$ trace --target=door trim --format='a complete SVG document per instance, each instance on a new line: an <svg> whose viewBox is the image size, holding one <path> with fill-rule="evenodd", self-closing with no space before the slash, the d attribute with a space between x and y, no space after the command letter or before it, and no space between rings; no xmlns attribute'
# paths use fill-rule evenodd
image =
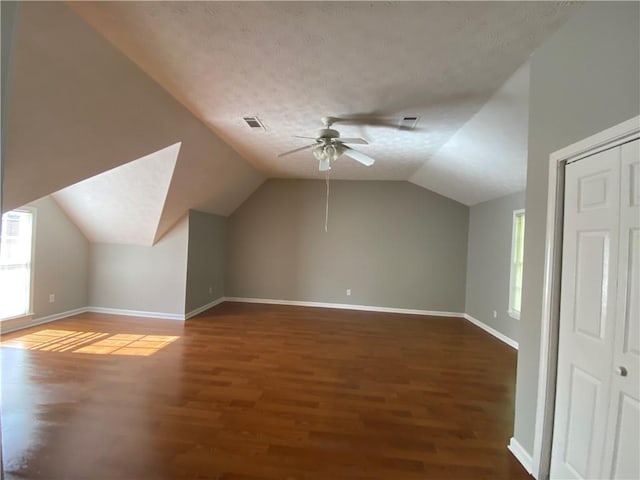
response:
<svg viewBox="0 0 640 480"><path fill-rule="evenodd" d="M547 212L543 288L543 301L539 361L538 389L533 451L533 474L536 479L545 480L549 478L553 428L558 344L558 334L560 302L561 264L565 166L569 163L628 142L640 138L640 115L628 120L552 153L549 160Z"/></svg>

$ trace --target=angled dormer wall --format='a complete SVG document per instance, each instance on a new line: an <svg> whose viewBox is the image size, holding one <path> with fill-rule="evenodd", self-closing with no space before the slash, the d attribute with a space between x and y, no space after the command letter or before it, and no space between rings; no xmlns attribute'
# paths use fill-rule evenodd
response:
<svg viewBox="0 0 640 480"><path fill-rule="evenodd" d="M99 243L91 243L90 248L89 287L89 306L91 310L118 313L129 313L133 315L183 319L184 313L187 269L188 229L188 219L186 215L153 246Z"/></svg>
<svg viewBox="0 0 640 480"><path fill-rule="evenodd" d="M182 144L156 234L156 241L192 208L228 216L263 180L263 176L146 74L62 2L24 2L21 8L15 39L7 132L7 149L4 161L3 211L10 210L50 194L70 185L179 142ZM198 173L195 182L193 171Z"/></svg>
<svg viewBox="0 0 640 480"><path fill-rule="evenodd" d="M185 314L189 317L221 301L224 297L226 289L225 271L227 254L227 218L220 216L191 210L189 214L188 252L185 307Z"/></svg>

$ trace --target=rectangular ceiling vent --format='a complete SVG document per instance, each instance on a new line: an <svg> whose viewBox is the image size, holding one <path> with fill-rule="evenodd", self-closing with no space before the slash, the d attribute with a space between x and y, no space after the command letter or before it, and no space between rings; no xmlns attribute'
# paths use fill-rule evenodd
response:
<svg viewBox="0 0 640 480"><path fill-rule="evenodd" d="M243 117L243 119L251 129L257 129L266 130L264 126L257 116L254 116L250 117Z"/></svg>
<svg viewBox="0 0 640 480"><path fill-rule="evenodd" d="M418 116L406 116L402 118L401 118L397 127L401 130L413 130L418 122L419 118Z"/></svg>

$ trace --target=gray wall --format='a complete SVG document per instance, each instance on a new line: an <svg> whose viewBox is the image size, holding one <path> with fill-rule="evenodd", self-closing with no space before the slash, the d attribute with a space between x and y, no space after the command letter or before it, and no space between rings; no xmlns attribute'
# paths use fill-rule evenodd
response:
<svg viewBox="0 0 640 480"><path fill-rule="evenodd" d="M5 121L8 108L8 92L10 75L11 59L13 47L14 28L17 23L17 19L19 3L5 1L0 3L0 16L1 20L0 33L1 34L0 43L1 50L0 63L0 140L0 215L2 212L2 203L3 165L5 154L5 140L6 134ZM2 450L0 447L0 478L4 478L4 474ZM2 445L2 429L0 423L0 445Z"/></svg>
<svg viewBox="0 0 640 480"><path fill-rule="evenodd" d="M224 296L225 288L226 242L227 228L227 219L224 217L191 210L189 214L188 245L187 275L186 282L186 313L190 312Z"/></svg>
<svg viewBox="0 0 640 480"><path fill-rule="evenodd" d="M228 218L228 251L227 296L339 303L458 312L464 312L467 244L468 207L407 182L349 181L331 181L328 233L324 231L325 209L325 182L313 180L272 180L267 181ZM353 295L347 296L345 290L350 288Z"/></svg>
<svg viewBox="0 0 640 480"><path fill-rule="evenodd" d="M1 49L0 64L0 130L1 149L0 152L0 213L2 210L2 195L3 165L6 149L5 150L6 136L6 122L8 110L9 96L9 90L11 78L10 71L12 64L14 37L15 30L18 20L20 2L4 1L0 3L0 16L1 20L0 35L0 45Z"/></svg>
<svg viewBox="0 0 640 480"><path fill-rule="evenodd" d="M24 206L34 208L35 214L34 244L32 297L33 321L87 306L89 277L88 273L90 244L83 234L58 206L51 197L45 197ZM5 332L23 327L30 322L21 317L3 321L0 328ZM55 294L55 302L49 302L49 294Z"/></svg>
<svg viewBox="0 0 640 480"><path fill-rule="evenodd" d="M87 306L88 292L89 243L81 232L49 196L29 204L36 209L34 267L33 301L34 319L43 317ZM49 294L55 294L55 303L49 303Z"/></svg>
<svg viewBox="0 0 640 480"><path fill-rule="evenodd" d="M470 208L466 290L466 313L490 326L513 340L518 341L519 320L514 319L508 314L510 279L513 211L524 208L525 202L525 192L520 192L475 205ZM497 318L492 318L494 309L497 313Z"/></svg>
<svg viewBox="0 0 640 480"><path fill-rule="evenodd" d="M523 296L518 359L515 430L514 436L525 449L532 454L536 408L542 294L549 154L561 148L640 114L640 3L586 3L573 18L534 53L531 62L529 135L529 149L526 197L526 225Z"/></svg>
<svg viewBox="0 0 640 480"><path fill-rule="evenodd" d="M152 247L96 243L90 245L90 265L89 270L90 280L89 305L93 307L111 308L159 313L184 314L187 263L188 221L186 216Z"/></svg>

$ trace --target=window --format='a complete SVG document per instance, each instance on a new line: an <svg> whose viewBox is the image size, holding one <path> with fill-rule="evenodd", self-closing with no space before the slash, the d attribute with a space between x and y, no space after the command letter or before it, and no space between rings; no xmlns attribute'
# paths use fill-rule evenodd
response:
<svg viewBox="0 0 640 480"><path fill-rule="evenodd" d="M510 290L509 299L509 313L513 318L520 319L522 291L523 269L523 257L525 224L525 210L516 210L513 214L512 245L511 256Z"/></svg>
<svg viewBox="0 0 640 480"><path fill-rule="evenodd" d="M0 320L29 314L31 309L31 275L32 253L33 211L20 209L8 212L2 215L2 221L0 241Z"/></svg>

